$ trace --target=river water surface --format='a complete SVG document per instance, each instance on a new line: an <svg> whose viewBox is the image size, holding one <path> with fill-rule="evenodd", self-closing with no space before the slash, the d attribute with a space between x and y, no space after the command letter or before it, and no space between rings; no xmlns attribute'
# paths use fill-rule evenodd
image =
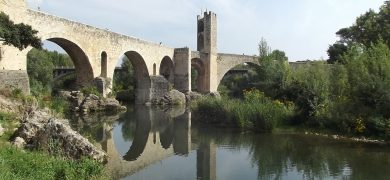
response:
<svg viewBox="0 0 390 180"><path fill-rule="evenodd" d="M208 127L201 127L190 121L193 114L184 108L163 109L139 106L135 107L129 107L126 113L110 117L101 116L89 119L79 119L73 124L82 134L95 142L110 155L107 168L114 179L156 180L193 179L219 179L223 180L250 179L369 179L377 180L382 179L390 179L390 147L378 145L336 140L328 138L301 134L266 134L242 133Z"/></svg>

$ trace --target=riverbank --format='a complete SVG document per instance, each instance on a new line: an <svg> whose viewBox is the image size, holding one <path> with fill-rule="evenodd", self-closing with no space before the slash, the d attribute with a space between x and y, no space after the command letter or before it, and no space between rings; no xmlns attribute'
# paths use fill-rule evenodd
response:
<svg viewBox="0 0 390 180"><path fill-rule="evenodd" d="M3 131L0 136L0 173L0 179L55 179L59 178L74 179L108 179L104 169L104 165L95 160L82 156L78 159L72 159L63 154L50 152L50 148L54 148L60 152L65 152L74 153L68 149L62 149L62 146L53 144L53 142L57 142L54 137L61 137L60 134L56 135L56 130L64 130L63 133L70 132L65 137L71 137L73 133L77 138L77 133L71 131L66 124L58 122L54 115L45 114L51 117L39 118L34 118L38 121L47 121L52 123L54 128L52 134L41 130L51 130L44 124L33 124L28 128L23 128L23 123L30 122L32 114L39 114L41 112L37 106L36 100L32 97L6 97L0 94L0 121ZM30 143L38 141L28 140L25 145L20 139L15 137L15 132L21 129L30 130L26 135L32 135L32 131L43 136L49 137L46 142L40 142L42 146L37 146L33 147ZM67 142L74 147L81 144L80 137L76 142ZM26 144L27 149L17 147L25 147ZM14 140L12 144L9 140Z"/></svg>
<svg viewBox="0 0 390 180"><path fill-rule="evenodd" d="M192 104L192 108L194 112L194 123L209 125L217 127L229 128L233 128L243 132L273 132L285 129L295 129L294 132L328 137L335 139L346 140L361 142L383 144L390 144L389 138L386 133L381 135L379 132L368 132L371 134L362 133L361 128L367 128L363 125L357 124L348 131L340 131L336 125L332 126L320 126L304 123L298 123L303 121L299 120L301 116L292 102L281 102L264 96L264 94L258 90L253 89L244 92L244 99L231 99L227 98L217 99L208 97L199 99Z"/></svg>

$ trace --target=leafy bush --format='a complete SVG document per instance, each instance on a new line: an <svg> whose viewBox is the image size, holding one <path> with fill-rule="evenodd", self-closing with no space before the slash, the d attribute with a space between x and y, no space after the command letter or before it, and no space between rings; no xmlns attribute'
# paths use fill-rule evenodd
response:
<svg viewBox="0 0 390 180"><path fill-rule="evenodd" d="M56 112L57 113L64 114L70 111L70 106L69 102L64 98L62 97L55 97L51 100L50 109Z"/></svg>
<svg viewBox="0 0 390 180"><path fill-rule="evenodd" d="M244 92L244 100L230 99L201 98L192 106L196 119L204 123L215 124L221 126L228 126L257 131L269 131L281 124L288 123L293 114L294 107L293 104L286 105L278 101L274 101L267 97L265 97L263 93L256 89L252 89Z"/></svg>
<svg viewBox="0 0 390 180"><path fill-rule="evenodd" d="M101 97L102 95L98 90L96 86L90 85L89 86L83 87L81 90L82 93L86 95L93 94Z"/></svg>

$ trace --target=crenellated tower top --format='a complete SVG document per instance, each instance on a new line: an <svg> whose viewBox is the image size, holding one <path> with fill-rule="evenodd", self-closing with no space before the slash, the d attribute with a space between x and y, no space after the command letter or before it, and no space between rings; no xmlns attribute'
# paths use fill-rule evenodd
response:
<svg viewBox="0 0 390 180"><path fill-rule="evenodd" d="M217 15L210 11L208 12L204 12L203 15L198 15L197 18L197 50L201 52L208 53L217 53Z"/></svg>

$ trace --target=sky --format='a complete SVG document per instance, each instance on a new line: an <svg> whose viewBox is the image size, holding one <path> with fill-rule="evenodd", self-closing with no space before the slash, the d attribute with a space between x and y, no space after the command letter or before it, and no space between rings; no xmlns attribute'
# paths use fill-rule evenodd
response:
<svg viewBox="0 0 390 180"><path fill-rule="evenodd" d="M285 51L290 61L328 59L326 51L329 45L334 43L338 39L335 33L341 28L351 26L358 16L371 9L377 12L384 1L380 0L27 0L30 8L51 14L100 28L154 42L160 42L171 47L187 47L196 51L196 18L203 10L212 11L217 14L218 22L218 39L217 43L219 52L252 55L258 55L258 44L262 37L265 38L271 48Z"/></svg>

